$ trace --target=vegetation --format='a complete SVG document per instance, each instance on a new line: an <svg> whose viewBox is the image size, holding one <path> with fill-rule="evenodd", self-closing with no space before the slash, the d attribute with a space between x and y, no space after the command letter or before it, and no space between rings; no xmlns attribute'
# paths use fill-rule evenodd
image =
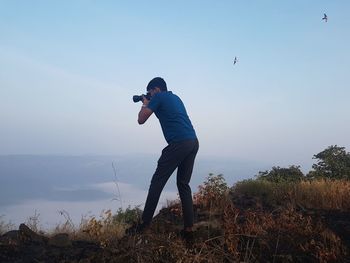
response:
<svg viewBox="0 0 350 263"><path fill-rule="evenodd" d="M300 166L291 165L289 168L274 167L269 171L260 171L256 177L259 180L264 180L272 182L280 183L291 182L299 182L306 179L310 180L317 179L341 179L350 180L350 153L346 151L344 147L340 147L336 145L332 145L319 153L314 155L313 159L317 159L317 163L313 164L312 169L308 174L304 175L300 169Z"/></svg>
<svg viewBox="0 0 350 263"><path fill-rule="evenodd" d="M220 203L226 194L228 192L229 188L225 180L223 175L221 174L215 176L214 174L210 173L208 177L206 179L203 184L198 187L198 192L194 194L194 203L198 205L201 205L205 207L210 207L220 205Z"/></svg>
<svg viewBox="0 0 350 263"><path fill-rule="evenodd" d="M260 171L258 175L256 176L258 180L265 180L271 182L279 183L280 182L284 183L287 182L299 182L304 179L304 175L300 169L300 166L295 166L293 165L288 168L282 168L278 166L276 167L272 167L271 171L263 171L265 172Z"/></svg>
<svg viewBox="0 0 350 263"><path fill-rule="evenodd" d="M4 234L4 233L9 231L9 230L13 229L14 225L12 223L8 222L6 222L3 218L3 216L0 216L0 235Z"/></svg>
<svg viewBox="0 0 350 263"><path fill-rule="evenodd" d="M320 179L318 180L306 181L301 181L298 183L278 183L261 180L247 180L236 183L231 189L231 195L244 197L254 199L256 203L260 202L265 207L292 207L295 209L299 208L319 210L333 210L350 211L350 181L346 180L340 180Z"/></svg>
<svg viewBox="0 0 350 263"><path fill-rule="evenodd" d="M312 179L318 178L339 179L345 179L350 180L350 153L346 151L344 147L338 147L337 145L333 146L333 144L323 151L313 156L319 161L311 167L315 170L309 172L308 177Z"/></svg>
<svg viewBox="0 0 350 263"><path fill-rule="evenodd" d="M119 209L115 215L113 217L113 223L118 224L129 224L129 225L134 223L140 221L141 215L142 215L142 211L139 207L139 206L132 208L129 206L124 210L120 208Z"/></svg>
<svg viewBox="0 0 350 263"><path fill-rule="evenodd" d="M93 253L82 258L80 251L80 259L75 258L59 262L346 262L350 260L350 181L347 172L348 155L343 148L332 146L314 157L319 160L308 175L304 176L297 165L288 168L274 167L269 171L261 172L255 178L238 182L231 187L227 185L223 175L210 174L194 195L195 223L195 244L184 243L177 232L182 226L181 206L178 200L169 203L155 218L149 233L135 236L124 236L125 229L134 222L139 220L142 210L138 207L118 210L114 216L110 210L103 212L99 218L93 217L83 220L78 229L72 227L68 214L61 212L68 219L66 223L56 228L55 233L64 231L69 234L71 240L85 240L98 244ZM38 230L38 220L34 216L29 223L31 229Z"/></svg>

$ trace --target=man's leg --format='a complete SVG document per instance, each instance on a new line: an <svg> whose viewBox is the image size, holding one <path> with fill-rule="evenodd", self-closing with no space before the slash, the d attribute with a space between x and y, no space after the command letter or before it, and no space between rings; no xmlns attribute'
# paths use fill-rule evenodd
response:
<svg viewBox="0 0 350 263"><path fill-rule="evenodd" d="M159 158L157 168L152 178L147 197L142 217L142 220L145 225L149 225L151 222L162 191L165 185L169 178L182 160L184 155L183 150L176 144L171 144L163 149L161 157Z"/></svg>
<svg viewBox="0 0 350 263"><path fill-rule="evenodd" d="M187 230L192 228L194 219L193 212L193 206L192 193L189 184L191 177L193 169L195 158L199 148L198 140L194 140L193 143L192 150L185 158L181 163L178 168L177 175L177 185L182 205L182 209L184 218L184 229Z"/></svg>

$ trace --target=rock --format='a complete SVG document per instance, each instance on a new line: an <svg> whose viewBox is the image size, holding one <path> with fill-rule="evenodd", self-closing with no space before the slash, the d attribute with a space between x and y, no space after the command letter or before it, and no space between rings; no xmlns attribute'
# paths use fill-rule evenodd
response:
<svg viewBox="0 0 350 263"><path fill-rule="evenodd" d="M46 237L39 235L33 231L27 226L24 224L20 224L19 229L20 238L23 242L27 242L29 241L39 243L46 243L48 239Z"/></svg>
<svg viewBox="0 0 350 263"><path fill-rule="evenodd" d="M1 236L5 238L16 239L19 237L19 231L17 230L12 230L7 232L3 235Z"/></svg>
<svg viewBox="0 0 350 263"><path fill-rule="evenodd" d="M70 239L69 238L68 234L64 233L60 233L55 235L48 240L48 244L52 246L61 247L68 247L72 246L72 243Z"/></svg>
<svg viewBox="0 0 350 263"><path fill-rule="evenodd" d="M4 235L3 234L0 238L0 244L4 244L8 245L12 244L13 245L18 245L20 242L19 231L17 230L7 231Z"/></svg>

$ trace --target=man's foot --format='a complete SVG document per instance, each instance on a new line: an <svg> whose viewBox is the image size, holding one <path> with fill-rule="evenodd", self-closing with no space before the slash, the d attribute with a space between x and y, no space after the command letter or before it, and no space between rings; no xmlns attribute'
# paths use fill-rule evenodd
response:
<svg viewBox="0 0 350 263"><path fill-rule="evenodd" d="M192 247L194 243L194 231L181 230L180 235L182 239L186 242L186 246L189 248L193 248Z"/></svg>
<svg viewBox="0 0 350 263"><path fill-rule="evenodd" d="M144 223L137 223L133 225L132 226L125 230L125 234L130 236L133 235L141 234L145 232L149 227L149 225Z"/></svg>

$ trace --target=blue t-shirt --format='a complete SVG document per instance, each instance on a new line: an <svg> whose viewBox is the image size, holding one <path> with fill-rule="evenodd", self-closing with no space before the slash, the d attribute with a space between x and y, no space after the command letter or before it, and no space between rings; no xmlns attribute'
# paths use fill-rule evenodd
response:
<svg viewBox="0 0 350 263"><path fill-rule="evenodd" d="M165 138L168 143L177 142L189 139L197 139L196 134L194 129L188 116L184 105L180 98L176 95L170 91L157 93L152 97L147 107L152 110L158 118Z"/></svg>

